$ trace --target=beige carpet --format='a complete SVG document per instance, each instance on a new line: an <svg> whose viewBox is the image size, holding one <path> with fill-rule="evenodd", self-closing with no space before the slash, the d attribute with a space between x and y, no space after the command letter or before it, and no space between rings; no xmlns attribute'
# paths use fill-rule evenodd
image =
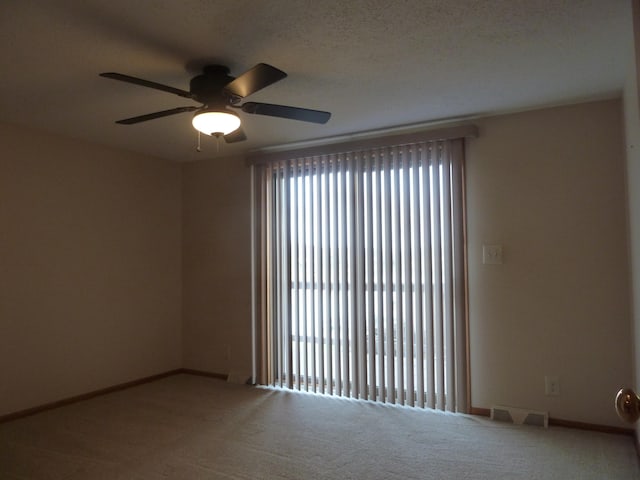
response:
<svg viewBox="0 0 640 480"><path fill-rule="evenodd" d="M631 437L553 427L547 430L538 427L506 425L479 418L243 386L197 376L177 375L162 380L0 425L0 479L116 480L125 479L361 479L371 480L418 479L640 479L638 461Z"/></svg>

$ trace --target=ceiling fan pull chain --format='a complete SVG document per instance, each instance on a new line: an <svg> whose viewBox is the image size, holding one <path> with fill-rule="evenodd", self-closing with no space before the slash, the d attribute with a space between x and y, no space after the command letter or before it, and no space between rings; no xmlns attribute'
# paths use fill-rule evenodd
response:
<svg viewBox="0 0 640 480"><path fill-rule="evenodd" d="M201 149L201 133L199 130L197 133L197 146L196 150L199 154L202 150Z"/></svg>

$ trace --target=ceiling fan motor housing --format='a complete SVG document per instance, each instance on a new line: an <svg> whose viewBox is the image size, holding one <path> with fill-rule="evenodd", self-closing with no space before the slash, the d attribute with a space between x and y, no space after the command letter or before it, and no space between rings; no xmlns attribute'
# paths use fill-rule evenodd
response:
<svg viewBox="0 0 640 480"><path fill-rule="evenodd" d="M231 103L235 103L241 99L224 92L224 87L236 78L229 75L230 71L227 66L217 65L205 66L202 74L191 79L190 84L190 90L195 100L209 107L223 107Z"/></svg>

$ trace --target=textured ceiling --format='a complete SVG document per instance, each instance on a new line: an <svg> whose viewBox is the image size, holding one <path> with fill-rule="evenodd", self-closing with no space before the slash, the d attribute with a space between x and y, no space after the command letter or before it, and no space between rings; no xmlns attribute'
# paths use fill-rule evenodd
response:
<svg viewBox="0 0 640 480"><path fill-rule="evenodd" d="M107 0L4 0L0 9L0 121L24 125L127 150L179 161L226 156L256 149L401 126L614 96L620 93L631 56L630 2L626 0L237 0ZM187 113L130 126L116 125L114 120L196 103L170 94L99 77L100 72L115 71L188 90L188 81L206 63L228 64L234 77L262 61L286 71L290 76L248 98L252 100L332 111L333 117L325 126L241 113L248 141L230 145L203 138L203 153L195 153L196 136Z"/></svg>

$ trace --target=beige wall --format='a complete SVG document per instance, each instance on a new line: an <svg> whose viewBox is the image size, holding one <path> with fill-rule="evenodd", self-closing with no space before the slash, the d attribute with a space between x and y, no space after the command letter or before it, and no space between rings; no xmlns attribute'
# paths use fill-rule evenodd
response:
<svg viewBox="0 0 640 480"><path fill-rule="evenodd" d="M470 142L467 157L467 185L472 396L473 406L488 408L495 403L548 411L553 418L609 425L621 425L612 406L616 391L632 379L631 360L629 278L621 103L613 100L488 118L479 122L480 137ZM482 265L481 254L483 242L503 244L504 265ZM560 396L544 396L544 375L559 376Z"/></svg>
<svg viewBox="0 0 640 480"><path fill-rule="evenodd" d="M250 206L250 171L242 158L227 158L184 164L183 184L183 335L184 341L183 367L193 369L249 377L251 373Z"/></svg>
<svg viewBox="0 0 640 480"><path fill-rule="evenodd" d="M181 367L180 287L181 283L181 173L180 166L4 124L0 124L0 306L0 415L65 398Z"/></svg>

